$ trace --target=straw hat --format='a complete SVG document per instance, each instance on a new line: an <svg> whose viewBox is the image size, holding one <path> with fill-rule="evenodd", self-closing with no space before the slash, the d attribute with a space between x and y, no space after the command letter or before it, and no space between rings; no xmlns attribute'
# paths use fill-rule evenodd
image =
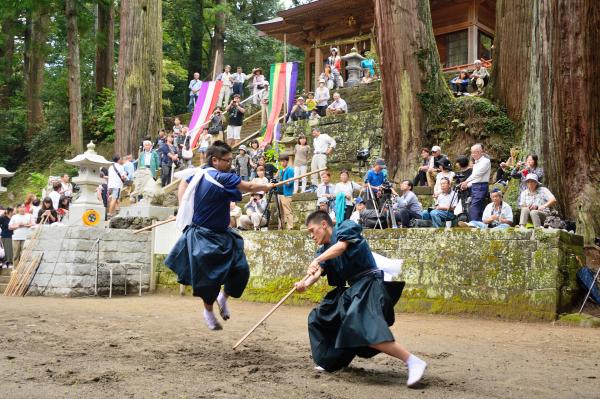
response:
<svg viewBox="0 0 600 399"><path fill-rule="evenodd" d="M258 71L260 71L261 75L263 72L263 71L261 67L257 67L252 70L252 74L253 74Z"/></svg>

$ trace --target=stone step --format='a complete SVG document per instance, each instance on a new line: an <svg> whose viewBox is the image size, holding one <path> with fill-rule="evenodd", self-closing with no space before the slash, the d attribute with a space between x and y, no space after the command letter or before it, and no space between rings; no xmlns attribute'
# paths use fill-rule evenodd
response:
<svg viewBox="0 0 600 399"><path fill-rule="evenodd" d="M417 195L433 195L433 187L425 186L416 186L414 187L413 188L413 192Z"/></svg>
<svg viewBox="0 0 600 399"><path fill-rule="evenodd" d="M0 284L0 294L3 294L7 287L7 284Z"/></svg>
<svg viewBox="0 0 600 399"><path fill-rule="evenodd" d="M11 275L13 269L3 268L1 269L0 270L0 276L10 276L10 273Z"/></svg>
<svg viewBox="0 0 600 399"><path fill-rule="evenodd" d="M10 275L3 275L1 276L0 277L0 284L8 284L8 283L10 280Z"/></svg>

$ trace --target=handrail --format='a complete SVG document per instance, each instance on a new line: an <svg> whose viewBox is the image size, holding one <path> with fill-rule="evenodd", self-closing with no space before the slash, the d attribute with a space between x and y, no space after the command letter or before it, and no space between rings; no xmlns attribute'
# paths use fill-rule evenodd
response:
<svg viewBox="0 0 600 399"><path fill-rule="evenodd" d="M262 130L262 125L261 128L255 132L241 140L236 144L232 147L233 149L237 148L242 144L257 136ZM280 116L277 120L278 121L285 117L287 115L283 114L285 115Z"/></svg>
<svg viewBox="0 0 600 399"><path fill-rule="evenodd" d="M443 72L450 72L456 70L461 70L466 69L475 65L474 63L468 63L470 64L466 64L454 66L443 68L442 69ZM486 67L486 68L492 65L492 59L487 60L483 59L482 61L481 59L482 65L482 66Z"/></svg>

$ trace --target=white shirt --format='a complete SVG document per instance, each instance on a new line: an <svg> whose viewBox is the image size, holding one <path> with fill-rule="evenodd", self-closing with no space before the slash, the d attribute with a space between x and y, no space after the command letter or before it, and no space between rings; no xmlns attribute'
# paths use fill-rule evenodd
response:
<svg viewBox="0 0 600 399"><path fill-rule="evenodd" d="M482 155L479 159L474 162L472 174L466 181L470 187L473 183L489 183L491 168L491 162L487 157Z"/></svg>
<svg viewBox="0 0 600 399"><path fill-rule="evenodd" d="M513 215L512 210L509 204L503 201L501 205L500 213L494 207L494 203L489 203L484 210L482 217L482 221L488 219L490 216L498 214L500 215L500 218L510 220L508 221L513 222ZM501 223L498 219L495 223Z"/></svg>
<svg viewBox="0 0 600 399"><path fill-rule="evenodd" d="M203 81L193 79L193 80L190 81L189 86L190 91L190 95L199 94L193 92L194 90L198 92L200 89L202 82Z"/></svg>
<svg viewBox="0 0 600 399"><path fill-rule="evenodd" d="M314 154L325 154L329 147L334 148L337 146L335 140L328 135L323 133L322 133L313 140Z"/></svg>
<svg viewBox="0 0 600 399"><path fill-rule="evenodd" d="M335 198L335 187L331 183L327 184L322 183L317 186L316 195L317 193L317 199L322 197L329 198L325 196L327 195L333 195ZM329 188L328 190L326 189Z"/></svg>
<svg viewBox="0 0 600 399"><path fill-rule="evenodd" d="M348 111L347 103L342 99L341 98L331 103L328 107L328 109L339 110L341 109L342 110L347 113Z"/></svg>
<svg viewBox="0 0 600 399"><path fill-rule="evenodd" d="M72 195L72 189L73 191L72 185L70 182L68 183L61 182L62 189L63 195L67 197L71 197Z"/></svg>
<svg viewBox="0 0 600 399"><path fill-rule="evenodd" d="M223 86L232 86L232 82L231 81L232 77L231 73L227 72L223 72L221 76L221 80L223 81Z"/></svg>
<svg viewBox="0 0 600 399"><path fill-rule="evenodd" d="M451 184L455 175L454 172L450 171L448 172L439 172L436 176L436 182L434 186L434 195L439 195L442 191L441 186L441 182L442 178L448 178Z"/></svg>
<svg viewBox="0 0 600 399"><path fill-rule="evenodd" d="M320 106L327 106L327 101L329 100L330 96L329 89L326 87L321 88L320 86L316 89L315 94L315 100L317 101L317 105Z"/></svg>
<svg viewBox="0 0 600 399"><path fill-rule="evenodd" d="M61 195L56 191L52 191L48 196L52 201L53 206L55 210L58 209L59 204Z"/></svg>
<svg viewBox="0 0 600 399"><path fill-rule="evenodd" d="M450 192L446 194L442 192L438 196L436 200L436 205L443 207L450 208L455 207L459 199L459 196L451 191Z"/></svg>
<svg viewBox="0 0 600 399"><path fill-rule="evenodd" d="M353 205L352 196L354 190L360 190L361 186L354 182L349 181L345 183L339 181L335 186L334 192L336 195L341 192L345 194L345 202L346 206Z"/></svg>
<svg viewBox="0 0 600 399"><path fill-rule="evenodd" d="M359 224L360 218L360 214L358 210L356 210L351 214L350 219L350 220L358 224Z"/></svg>
<svg viewBox="0 0 600 399"><path fill-rule="evenodd" d="M123 166L117 163L113 163L113 165L109 167L108 182L108 189L112 189L114 188L118 189L122 189L123 183L120 176L126 175L125 171L123 168ZM116 172L115 170L116 167ZM118 175L117 173L118 170Z"/></svg>
<svg viewBox="0 0 600 399"><path fill-rule="evenodd" d="M244 81L248 79L248 75L247 75L243 73L239 73L235 72L237 73L232 74L233 79L235 83L244 83Z"/></svg>
<svg viewBox="0 0 600 399"><path fill-rule="evenodd" d="M150 167L151 163L152 156L152 152L148 152L144 151L143 156L143 162L145 167Z"/></svg>
<svg viewBox="0 0 600 399"><path fill-rule="evenodd" d="M18 214L14 214L11 218L9 222L9 227L18 225L23 224L35 224L32 214L26 214L22 215ZM13 233L12 240L24 241L24 240L28 239L31 232L31 228L27 227L20 227L12 231Z"/></svg>

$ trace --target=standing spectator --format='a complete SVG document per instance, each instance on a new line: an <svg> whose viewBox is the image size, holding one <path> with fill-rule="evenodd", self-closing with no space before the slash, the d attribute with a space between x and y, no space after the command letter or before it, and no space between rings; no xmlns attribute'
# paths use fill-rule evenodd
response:
<svg viewBox="0 0 600 399"><path fill-rule="evenodd" d="M306 105L308 113L310 114L312 111L316 109L317 103L315 99L314 93L310 92L307 95Z"/></svg>
<svg viewBox="0 0 600 399"><path fill-rule="evenodd" d="M283 185L283 195L278 196L280 203L280 208L282 212L282 218L285 222L287 230L292 230L294 225L293 216L291 205L294 186L294 181ZM290 179L294 177L294 171L292 167L288 165L289 160L289 156L280 156L279 159L282 169L279 173L279 180L282 181Z"/></svg>
<svg viewBox="0 0 600 399"><path fill-rule="evenodd" d="M330 204L332 204L325 198L319 198L317 202L318 211L319 210L320 210L327 213L331 219L334 224L336 223L336 217L335 213L331 208Z"/></svg>
<svg viewBox="0 0 600 399"><path fill-rule="evenodd" d="M300 176L307 173L308 160L310 153L310 147L307 143L307 139L305 135L300 135L294 150L294 172L295 176ZM307 177L303 177L301 181L301 192L305 192L307 184ZM298 192L300 185L300 181L296 180L294 183L294 193Z"/></svg>
<svg viewBox="0 0 600 399"><path fill-rule="evenodd" d="M361 53L361 55L367 59L362 60L360 65L363 70L367 70L369 71L369 75L370 77L374 77L376 76L375 65L375 61L372 57L370 51L366 51L364 49Z"/></svg>
<svg viewBox="0 0 600 399"><path fill-rule="evenodd" d="M174 136L182 135L183 131L183 126L181 123L180 119L177 117L175 117L174 122L173 128L172 128Z"/></svg>
<svg viewBox="0 0 600 399"><path fill-rule="evenodd" d="M260 155L258 159L258 166L262 166L264 168L265 172L265 176L267 179L271 179L275 178L278 172L278 170L276 166L271 163L267 163L265 158L264 155Z"/></svg>
<svg viewBox="0 0 600 399"><path fill-rule="evenodd" d="M482 66L482 62L479 60L475 60L474 63L475 68L471 74L471 82L473 89L477 89L477 95L484 95L484 87L488 86L489 78L489 74L486 68Z"/></svg>
<svg viewBox="0 0 600 399"><path fill-rule="evenodd" d="M31 231L31 227L35 225L35 222L31 214L26 213L25 210L24 204L19 204L17 208L17 214L14 214L10 219L8 228L13 231L12 239L13 263L18 266L25 241L29 238Z"/></svg>
<svg viewBox="0 0 600 399"><path fill-rule="evenodd" d="M165 129L162 129L162 127L159 131L158 136L155 142L154 147L158 150L166 141L166 134Z"/></svg>
<svg viewBox="0 0 600 399"><path fill-rule="evenodd" d="M267 123L269 100L269 83L268 81L264 81L264 88L260 94L259 95L261 110L261 126L265 126Z"/></svg>
<svg viewBox="0 0 600 399"><path fill-rule="evenodd" d="M4 266L10 268L13 264L13 251L12 242L13 230L9 229L9 224L11 219L14 214L14 208L8 207L5 211L0 217L0 236L3 248L5 252L4 261Z"/></svg>
<svg viewBox="0 0 600 399"><path fill-rule="evenodd" d="M320 173L321 177L321 184L318 185L316 192L318 200L325 198L329 203L333 203L335 200L335 186L329 182L331 177L329 171L324 171Z"/></svg>
<svg viewBox="0 0 600 399"><path fill-rule="evenodd" d="M204 127L202 133L200 134L199 141L199 147L198 151L200 154L200 160L201 164L204 164L206 160L206 153L208 148L211 144L212 140L212 136L209 132L209 131L208 127Z"/></svg>
<svg viewBox="0 0 600 399"><path fill-rule="evenodd" d="M429 168L430 154L428 148L422 148L420 153L422 161L414 180L413 184L416 186L427 186L427 171Z"/></svg>
<svg viewBox="0 0 600 399"><path fill-rule="evenodd" d="M254 105L259 105L259 99L258 95L260 91L264 89L264 85L265 79L264 75L262 73L262 68L258 67L253 69L252 74L252 86L253 90L252 93L253 97L252 101Z"/></svg>
<svg viewBox="0 0 600 399"><path fill-rule="evenodd" d="M235 72L232 76L233 80L233 94L238 94L242 99L244 96L244 91L243 87L246 80L248 80L251 76L246 75L243 71L242 67L238 66L236 69L236 74Z"/></svg>
<svg viewBox="0 0 600 399"><path fill-rule="evenodd" d="M520 179L519 190L519 195L526 190L528 186L526 180L528 174L533 173L536 175L539 182L541 185L543 182L544 172L542 168L538 166L538 156L535 154L528 154L525 163L519 162L516 163L516 171L511 176Z"/></svg>
<svg viewBox="0 0 600 399"><path fill-rule="evenodd" d="M394 211L395 220L400 223L402 227L406 228L410 227L410 221L414 219L421 219L422 211L423 211L422 206L417 197L412 190L413 188L413 183L409 180L405 180L400 183L400 194L395 198Z"/></svg>
<svg viewBox="0 0 600 399"><path fill-rule="evenodd" d="M422 213L422 219L428 220L432 220L432 226L438 228L443 226L445 222L452 221L456 218L453 212L458 200L458 195L457 195L451 191L450 182L447 178L442 178L441 183L442 193L436 198L436 202L433 209L430 208Z"/></svg>
<svg viewBox="0 0 600 399"><path fill-rule="evenodd" d="M353 205L353 192L362 189L360 185L350 180L350 176L348 171L344 169L340 173L340 182L337 183L334 188L334 194L343 193L345 198L345 207L344 220L349 219L352 213Z"/></svg>
<svg viewBox="0 0 600 399"><path fill-rule="evenodd" d="M261 184L265 184L269 183L269 181L265 176L265 167L261 165L258 165L256 169L256 175L252 180L253 182L257 182Z"/></svg>
<svg viewBox="0 0 600 399"><path fill-rule="evenodd" d="M24 203L26 213L31 213L32 205L33 207L33 202L36 198L36 195L32 193L28 193L26 196ZM54 181L52 181L52 186L54 183Z"/></svg>
<svg viewBox="0 0 600 399"><path fill-rule="evenodd" d="M324 81L325 83L325 87L329 89L330 90L334 89L336 86L334 74L333 74L331 66L327 65L326 65L323 72L321 74L319 78L319 79Z"/></svg>
<svg viewBox="0 0 600 399"><path fill-rule="evenodd" d="M158 170L160 166L160 159L157 151L152 148L152 142L146 139L143 143L143 150L140 154L137 164L139 169L149 169L152 176L152 178L156 180Z"/></svg>
<svg viewBox="0 0 600 399"><path fill-rule="evenodd" d="M236 94L233 98L232 102L228 105L225 111L228 112L227 143L231 146L235 146L239 142L240 138L241 129L243 124L244 116L245 109L240 105L240 96Z"/></svg>
<svg viewBox="0 0 600 399"><path fill-rule="evenodd" d="M61 182L59 181L54 181L52 185L53 189L53 191L49 193L48 197L52 200L53 205L54 209L58 209L59 201L61 196L60 191L62 187Z"/></svg>
<svg viewBox="0 0 600 399"><path fill-rule="evenodd" d="M291 117L292 121L294 121L303 120L308 118L308 110L303 97L299 97L296 101L296 103L292 108L290 112Z"/></svg>
<svg viewBox="0 0 600 399"><path fill-rule="evenodd" d="M489 182L491 170L491 163L489 159L483 155L483 146L480 144L476 144L471 147L471 156L474 161L473 170L471 175L460 186L461 190L471 189L471 204L469 217L471 221L481 221L484 208L484 204L488 194Z"/></svg>
<svg viewBox="0 0 600 399"><path fill-rule="evenodd" d="M70 178L68 174L64 173L61 177L61 194L71 199L73 194L73 187L71 183L70 182Z"/></svg>
<svg viewBox="0 0 600 399"><path fill-rule="evenodd" d="M324 79L319 79L319 85L315 92L315 100L317 103L316 107L319 114L322 117L326 116L326 111L328 103L330 96L329 90L326 86Z"/></svg>
<svg viewBox="0 0 600 399"><path fill-rule="evenodd" d="M463 175L463 179L466 179L471 176L472 172L472 168L470 164L469 158L466 156L462 155L457 158L456 162L456 166L459 174Z"/></svg>
<svg viewBox="0 0 600 399"><path fill-rule="evenodd" d="M189 95L190 99L188 105L188 112L193 112L198 96L202 83L199 78L200 76L198 72L193 73L193 78L190 82L188 87L190 90Z"/></svg>
<svg viewBox="0 0 600 399"><path fill-rule="evenodd" d="M233 77L231 73L231 67L228 65L226 65L223 72L217 79L223 81L222 85L217 102L217 106L226 106L229 102L232 90L233 82Z"/></svg>
<svg viewBox="0 0 600 399"><path fill-rule="evenodd" d="M241 208L237 206L236 202L230 202L230 227L235 228L239 227L239 222L242 215Z"/></svg>
<svg viewBox="0 0 600 399"><path fill-rule="evenodd" d="M462 70L458 75L453 78L450 82L452 89L454 95L457 96L466 95L469 81L469 77L466 70Z"/></svg>
<svg viewBox="0 0 600 399"><path fill-rule="evenodd" d="M378 194L381 186L385 181L386 177L384 173L385 163L384 159L376 159L372 167L365 176L365 186L369 185L372 190L374 194ZM370 195L370 190L367 190L368 195Z"/></svg>
<svg viewBox="0 0 600 399"><path fill-rule="evenodd" d="M69 209L69 202L67 198L62 196L59 202L59 206L56 212L58 216L59 220L59 222L64 222L65 224L68 219Z"/></svg>
<svg viewBox="0 0 600 399"><path fill-rule="evenodd" d="M118 208L121 191L123 187L123 182L126 178L126 174L123 168L123 159L118 155L113 156L113 164L108 171L108 183L107 187L108 191L109 203L107 218L112 217Z"/></svg>
<svg viewBox="0 0 600 399"><path fill-rule="evenodd" d="M161 162L161 179L162 187L167 186L171 181L171 169L176 168L179 160L176 147L174 146L173 139L173 135L168 135L165 143L159 148L158 152L160 156Z"/></svg>
<svg viewBox="0 0 600 399"><path fill-rule="evenodd" d="M209 125L209 132L213 137L213 141L223 141L223 121L222 110L220 107L216 107L211 118Z"/></svg>
<svg viewBox="0 0 600 399"><path fill-rule="evenodd" d="M259 165L258 166L258 161L259 157L264 153L263 149L260 149L259 145L258 140L254 139L250 141L250 147L248 150L248 155L250 156L252 168L251 177L252 178L256 177L256 170ZM263 170L264 172L264 167Z"/></svg>
<svg viewBox="0 0 600 399"><path fill-rule="evenodd" d="M109 203L108 186L107 181L108 183L108 177L101 171L99 177L105 182L101 184L98 187L96 191L98 200L102 202L103 206L108 210Z"/></svg>
<svg viewBox="0 0 600 399"><path fill-rule="evenodd" d="M132 182L134 177L135 170L135 166L133 162L132 163L133 158L132 154L128 154L125 156L125 160L123 164L123 168L125 171L127 175L127 182Z"/></svg>
<svg viewBox="0 0 600 399"><path fill-rule="evenodd" d="M440 183L442 178L447 178L450 182L452 184L455 175L453 171L452 172L452 167L450 161L446 158L442 158L439 163L440 171L436 177L436 183L434 187L434 191L433 195L435 199L441 192L441 185Z"/></svg>
<svg viewBox="0 0 600 399"><path fill-rule="evenodd" d="M334 82L334 87L341 87L340 75L341 67L341 57L339 56L339 52L337 48L333 47L328 58L326 62L331 68L333 76Z"/></svg>
<svg viewBox="0 0 600 399"><path fill-rule="evenodd" d="M52 200L47 196L43 201L37 219L36 224L47 224L49 225L58 221L58 215L56 210L53 206Z"/></svg>
<svg viewBox="0 0 600 399"><path fill-rule="evenodd" d="M469 227L485 229L486 228L490 228L501 229L511 227L513 220L513 216L512 209L509 204L503 201L503 195L502 191L498 189L494 189L490 194L492 202L487 205L483 213L482 221L473 221L466 223L460 220L458 223L460 227Z"/></svg>
<svg viewBox="0 0 600 399"><path fill-rule="evenodd" d="M364 69L363 72L363 76L361 79L360 83L363 84L368 84L372 82L373 80L373 78L371 74L369 69Z"/></svg>
<svg viewBox="0 0 600 399"><path fill-rule="evenodd" d="M250 156L247 153L247 149L245 145L241 145L239 148L239 153L235 158L233 167L235 168L236 172L241 178L244 181L250 181L250 173L252 165Z"/></svg>
<svg viewBox="0 0 600 399"><path fill-rule="evenodd" d="M311 163L311 171L322 169L327 167L327 156L332 153L336 146L335 140L327 134L322 134L318 128L312 128L313 146L314 151ZM314 173L311 177L311 181L314 186L318 185L318 176Z"/></svg>
<svg viewBox="0 0 600 399"><path fill-rule="evenodd" d="M334 100L327 108L326 113L328 116L333 115L340 114L344 114L348 112L348 108L346 102L341 98L340 94L336 92L332 95Z"/></svg>
<svg viewBox="0 0 600 399"><path fill-rule="evenodd" d="M268 205L267 201L264 197L264 192L251 193L251 198L245 206L246 214L241 216L240 221L240 227L246 230L250 230L253 229L257 231L262 227L267 226L267 220L263 216L264 212Z"/></svg>
<svg viewBox="0 0 600 399"><path fill-rule="evenodd" d="M31 212L30 212L34 218L35 219L37 220L37 217L39 213L39 211L41 207L41 201L37 198L33 200L31 208Z"/></svg>
<svg viewBox="0 0 600 399"><path fill-rule="evenodd" d="M429 166L426 173L427 178L428 186L433 187L435 186L436 178L437 174L439 171L439 162L444 158L448 158L440 152L442 151L440 147L436 145L432 147L431 151L431 155L429 159Z"/></svg>
<svg viewBox="0 0 600 399"><path fill-rule="evenodd" d="M556 199L552 193L546 188L542 187L538 179L537 175L533 173L529 173L526 178L527 189L521 193L519 200L519 205L521 209L519 226L524 228L530 219L534 227L542 227L546 218L550 213L550 208L556 204Z"/></svg>

